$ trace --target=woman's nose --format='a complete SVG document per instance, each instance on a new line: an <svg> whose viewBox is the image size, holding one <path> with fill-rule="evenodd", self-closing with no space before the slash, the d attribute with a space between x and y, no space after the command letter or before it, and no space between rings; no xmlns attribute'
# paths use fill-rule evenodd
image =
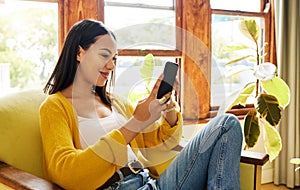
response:
<svg viewBox="0 0 300 190"><path fill-rule="evenodd" d="M110 70L113 70L115 67L115 60L114 59L110 59L106 65L106 68Z"/></svg>

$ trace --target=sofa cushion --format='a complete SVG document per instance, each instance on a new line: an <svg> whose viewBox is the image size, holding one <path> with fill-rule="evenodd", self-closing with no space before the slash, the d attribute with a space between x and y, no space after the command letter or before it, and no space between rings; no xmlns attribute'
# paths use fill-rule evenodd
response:
<svg viewBox="0 0 300 190"><path fill-rule="evenodd" d="M0 160L8 164L37 176L43 177L43 164L42 145L39 124L39 107L46 96L41 90L32 89L10 94L0 98Z"/></svg>

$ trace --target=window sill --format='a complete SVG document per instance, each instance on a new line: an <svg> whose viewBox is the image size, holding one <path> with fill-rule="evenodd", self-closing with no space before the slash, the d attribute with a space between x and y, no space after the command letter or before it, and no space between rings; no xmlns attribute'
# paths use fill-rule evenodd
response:
<svg viewBox="0 0 300 190"><path fill-rule="evenodd" d="M240 106L242 105L235 106L230 110L225 113L230 113L236 116L239 120L243 120L246 115L250 110L254 108L254 105L252 104L248 104L245 106ZM196 124L200 124L209 122L212 118L216 117L216 116L218 112L218 108L220 107L212 107L208 115L208 117L202 119L194 120L190 120L188 119L184 120L184 125Z"/></svg>

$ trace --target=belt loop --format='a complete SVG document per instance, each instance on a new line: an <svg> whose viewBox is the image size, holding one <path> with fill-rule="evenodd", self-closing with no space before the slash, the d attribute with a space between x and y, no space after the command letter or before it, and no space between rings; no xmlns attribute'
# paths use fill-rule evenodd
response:
<svg viewBox="0 0 300 190"><path fill-rule="evenodd" d="M123 181L124 180L124 176L120 170L115 171L117 172L120 178L120 181Z"/></svg>

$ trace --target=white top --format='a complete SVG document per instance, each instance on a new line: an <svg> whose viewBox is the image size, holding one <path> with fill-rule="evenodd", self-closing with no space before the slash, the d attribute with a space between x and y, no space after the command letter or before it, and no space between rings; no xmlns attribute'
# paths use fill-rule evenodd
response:
<svg viewBox="0 0 300 190"><path fill-rule="evenodd" d="M80 138L80 142L83 149L85 149L89 146L95 144L100 138L100 137L105 135L114 129L118 129L123 126L126 122L126 119L119 113L113 107L112 110L112 114L107 117L103 118L86 118L78 116L79 130ZM127 145L128 151L128 161L138 160L132 150L130 145Z"/></svg>

